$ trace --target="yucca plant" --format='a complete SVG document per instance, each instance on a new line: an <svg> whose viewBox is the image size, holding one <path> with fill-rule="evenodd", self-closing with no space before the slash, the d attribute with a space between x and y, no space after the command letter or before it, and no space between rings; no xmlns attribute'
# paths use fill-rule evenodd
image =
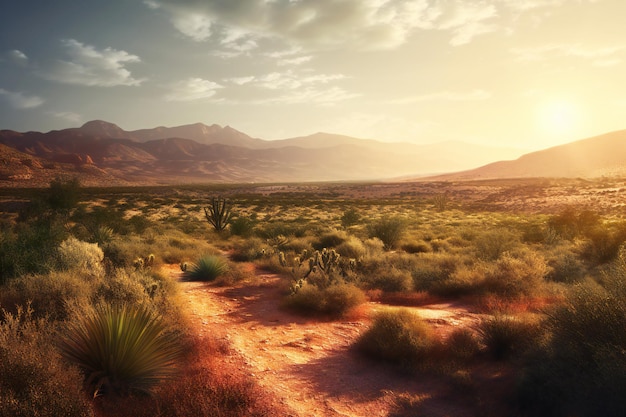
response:
<svg viewBox="0 0 626 417"><path fill-rule="evenodd" d="M182 347L177 337L167 331L164 321L150 310L148 306L110 305L106 304L100 306L69 325L66 334L60 339L58 344L63 357L80 368L86 376L86 385L93 390L94 397L105 394L126 395L136 391L149 394L160 381L173 378L176 374L178 361L182 353Z"/></svg>
<svg viewBox="0 0 626 417"><path fill-rule="evenodd" d="M189 280L198 281L213 281L221 275L229 270L228 263L221 257L214 255L204 255L186 271L184 277Z"/></svg>

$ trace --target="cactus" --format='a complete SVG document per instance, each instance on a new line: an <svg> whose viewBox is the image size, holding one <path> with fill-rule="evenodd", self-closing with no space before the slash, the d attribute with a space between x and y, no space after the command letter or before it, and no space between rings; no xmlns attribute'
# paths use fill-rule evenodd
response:
<svg viewBox="0 0 626 417"><path fill-rule="evenodd" d="M220 197L213 197L211 201L211 207L204 207L204 210L206 218L216 231L221 232L227 227L230 222L231 218L231 209L228 204L227 200Z"/></svg>

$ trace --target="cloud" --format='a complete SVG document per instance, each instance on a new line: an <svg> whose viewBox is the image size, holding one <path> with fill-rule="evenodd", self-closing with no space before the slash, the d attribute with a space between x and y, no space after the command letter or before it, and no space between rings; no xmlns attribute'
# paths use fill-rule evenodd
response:
<svg viewBox="0 0 626 417"><path fill-rule="evenodd" d="M337 103L337 102L359 97L359 94L351 93L339 87L335 86L328 88L318 88L311 86L309 86L304 88L291 91L263 101L266 103L273 103L294 104L303 103L323 105L331 105Z"/></svg>
<svg viewBox="0 0 626 417"><path fill-rule="evenodd" d="M0 88L0 98L7 103L12 107L16 109L28 109L35 108L40 106L44 103L43 99L37 96L28 96L21 92L14 92L10 91Z"/></svg>
<svg viewBox="0 0 626 417"><path fill-rule="evenodd" d="M233 30L242 38L253 39L256 46L263 39L279 39L290 45L298 45L308 49L317 48L351 47L359 49L393 49L405 44L414 33L421 31L443 31L450 34L449 44L453 46L465 45L481 35L497 32L510 32L518 16L541 9L556 9L571 0L341 0L232 0L228 1L208 0L143 0L149 8L160 10L168 15L175 28L183 35L195 41L206 41L210 39L227 44ZM598 0L576 0L590 2Z"/></svg>
<svg viewBox="0 0 626 417"><path fill-rule="evenodd" d="M217 90L223 88L223 86L215 82L199 78L188 78L188 79L177 82L172 85L171 84L170 93L165 96L166 101L194 101L206 99L213 97L217 92Z"/></svg>
<svg viewBox="0 0 626 417"><path fill-rule="evenodd" d="M49 112L47 113L57 118L65 120L76 124L80 123L83 119L81 115L77 113L68 111L63 111L59 112Z"/></svg>
<svg viewBox="0 0 626 417"><path fill-rule="evenodd" d="M618 55L626 48L622 46L600 47L597 48L585 47L579 44L553 44L530 48L517 48L510 50L516 56L519 61L524 62L542 61L552 59L556 57L572 57L590 61L595 66L611 66L619 64L622 60Z"/></svg>
<svg viewBox="0 0 626 417"><path fill-rule="evenodd" d="M18 65L23 66L27 66L29 62L29 60L26 54L19 50L15 49L8 52L7 55L10 61Z"/></svg>
<svg viewBox="0 0 626 417"><path fill-rule="evenodd" d="M442 13L437 25L437 29L451 31L453 35L449 43L453 46L458 46L466 44L472 41L472 39L479 35L497 31L500 27L492 22L498 15L495 5L487 2L468 2L456 1Z"/></svg>
<svg viewBox="0 0 626 417"><path fill-rule="evenodd" d="M391 104L410 104L419 102L436 101L450 101L455 102L488 100L492 95L488 92L480 89L476 89L468 92L460 92L444 91L427 94L396 99L388 102Z"/></svg>
<svg viewBox="0 0 626 417"><path fill-rule="evenodd" d="M140 62L140 58L125 51L108 48L99 50L90 45L86 45L74 39L65 39L61 41L69 60L59 60L40 72L41 76L50 80L62 83L89 86L109 87L122 85L127 86L136 86L142 83L145 79L135 79L125 65L129 63Z"/></svg>

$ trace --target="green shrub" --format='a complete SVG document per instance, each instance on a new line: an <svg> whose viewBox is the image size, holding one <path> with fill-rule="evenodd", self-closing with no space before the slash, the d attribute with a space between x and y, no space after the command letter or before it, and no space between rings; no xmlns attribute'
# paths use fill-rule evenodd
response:
<svg viewBox="0 0 626 417"><path fill-rule="evenodd" d="M227 261L220 256L212 255L204 255L197 262L192 265L188 271L184 275L185 279L196 281L213 281L223 274L227 272L229 267Z"/></svg>
<svg viewBox="0 0 626 417"><path fill-rule="evenodd" d="M103 394L124 395L134 392L151 393L159 382L173 377L176 373L176 367L182 352L182 346L173 334L168 332L161 317L154 314L148 306L131 307L127 305L110 306L105 304L71 321L58 343L62 356L82 370L86 378L86 382L91 388L95 395Z"/></svg>
<svg viewBox="0 0 626 417"><path fill-rule="evenodd" d="M343 242L336 246L335 250L342 256L346 258L357 259L362 259L367 254L367 250L365 246L361 240L353 236L349 236L347 240Z"/></svg>
<svg viewBox="0 0 626 417"><path fill-rule="evenodd" d="M67 270L74 270L81 271L84 275L101 276L105 273L102 262L104 257L102 249L95 243L82 242L71 236L60 244L58 250L58 257L60 268Z"/></svg>
<svg viewBox="0 0 626 417"><path fill-rule="evenodd" d="M403 270L399 270L395 268L391 268L383 270L379 269L375 273L367 275L363 277L363 282L367 287L369 289L377 289L387 293L396 292L410 292L413 288L413 279L410 272Z"/></svg>
<svg viewBox="0 0 626 417"><path fill-rule="evenodd" d="M516 257L509 254L504 255L491 267L486 269L483 285L483 291L494 294L502 297L512 299L524 296L531 296L540 294L543 288L544 278L548 275L549 269L543 257L537 253L532 251L528 251L520 254Z"/></svg>
<svg viewBox="0 0 626 417"><path fill-rule="evenodd" d="M341 316L366 301L365 295L359 288L352 284L346 283L340 283L321 288L305 282L299 290L287 296L284 302L285 306L304 314L325 314L335 316Z"/></svg>
<svg viewBox="0 0 626 417"><path fill-rule="evenodd" d="M551 334L547 343L540 345L534 355L526 361L520 385L519 395L520 405L528 415L564 417L573 415L584 416L623 416L626 412L626 326L626 269L620 260L604 278L601 286L592 282L576 284L564 304L549 312L546 325Z"/></svg>
<svg viewBox="0 0 626 417"><path fill-rule="evenodd" d="M378 238L383 242L385 250L390 250L394 248L402 238L406 228L406 221L404 218L397 216L393 216L389 217L385 217L373 222L368 225L369 235L370 238Z"/></svg>
<svg viewBox="0 0 626 417"><path fill-rule="evenodd" d="M433 249L429 244L423 241L418 242L412 242L406 243L401 246L401 249L406 252L411 254L431 252Z"/></svg>
<svg viewBox="0 0 626 417"><path fill-rule="evenodd" d="M93 284L84 279L75 271L55 271L48 274L28 275L10 281L0 292L0 305L7 310L15 313L18 306L24 306L30 302L34 317L47 317L51 320L64 320L68 318L71 312L71 305L88 303L92 297L94 289Z"/></svg>
<svg viewBox="0 0 626 417"><path fill-rule="evenodd" d="M436 342L434 334L428 324L417 315L406 309L381 311L375 316L372 326L356 341L359 349L370 356L396 363L418 364L426 359Z"/></svg>
<svg viewBox="0 0 626 417"><path fill-rule="evenodd" d="M479 332L488 354L495 359L499 360L521 355L537 344L543 336L542 323L537 319L529 317L523 317L500 314L498 314L490 318L482 320L479 328Z"/></svg>
<svg viewBox="0 0 626 417"><path fill-rule="evenodd" d="M550 269L546 277L546 279L550 281L571 284L582 281L586 274L586 270L581 260L574 253L568 252L560 253L555 257L551 258L548 262Z"/></svg>
<svg viewBox="0 0 626 417"><path fill-rule="evenodd" d="M445 342L445 348L450 358L454 360L467 361L475 357L480 351L482 347L480 341L475 332L470 329L465 327L454 329L452 332L447 338Z"/></svg>
<svg viewBox="0 0 626 417"><path fill-rule="evenodd" d="M341 218L341 223L344 228L347 228L351 226L357 225L361 220L361 216L356 209L352 208L350 208L344 212Z"/></svg>
<svg viewBox="0 0 626 417"><path fill-rule="evenodd" d="M317 250L321 250L325 248L335 248L348 240L348 234L342 231L334 230L323 234L312 244L313 248Z"/></svg>
<svg viewBox="0 0 626 417"><path fill-rule="evenodd" d="M87 417L93 415L90 404L82 389L81 376L78 369L65 364L57 351L50 346L53 338L51 325L46 320L33 318L31 312L27 307L21 308L14 314L3 312L0 321L0 417L29 417L34 416L49 417L66 416Z"/></svg>
<svg viewBox="0 0 626 417"><path fill-rule="evenodd" d="M230 224L230 233L234 235L244 237L248 237L253 234L255 225L255 221L248 217L244 216L240 216L232 220Z"/></svg>
<svg viewBox="0 0 626 417"><path fill-rule="evenodd" d="M474 243L476 250L477 257L484 260L491 261L496 260L502 256L506 252L510 251L519 245L519 238L511 231L503 228L503 229L494 230L483 233L474 239Z"/></svg>

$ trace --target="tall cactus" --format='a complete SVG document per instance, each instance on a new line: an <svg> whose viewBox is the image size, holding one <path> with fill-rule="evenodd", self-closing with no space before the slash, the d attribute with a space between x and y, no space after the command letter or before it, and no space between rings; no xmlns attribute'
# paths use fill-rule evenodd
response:
<svg viewBox="0 0 626 417"><path fill-rule="evenodd" d="M209 223L214 227L216 231L220 232L224 230L230 222L231 218L231 209L226 199L219 197L213 197L211 200L211 206L207 207L204 207L205 216Z"/></svg>

